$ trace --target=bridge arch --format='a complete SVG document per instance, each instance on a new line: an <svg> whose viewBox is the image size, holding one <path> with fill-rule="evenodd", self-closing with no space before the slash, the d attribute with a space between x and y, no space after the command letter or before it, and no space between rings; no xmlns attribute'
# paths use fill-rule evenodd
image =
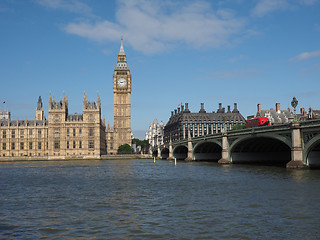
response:
<svg viewBox="0 0 320 240"><path fill-rule="evenodd" d="M285 166L291 159L291 144L290 139L280 136L265 135L261 136L256 135L239 139L234 142L230 147L230 158L233 163L246 163L263 164L267 165L272 164L282 165Z"/></svg>
<svg viewBox="0 0 320 240"><path fill-rule="evenodd" d="M173 158L176 158L178 160L185 160L187 158L188 154L188 147L184 145L180 145L176 146L173 150Z"/></svg>
<svg viewBox="0 0 320 240"><path fill-rule="evenodd" d="M161 150L161 154L159 155L161 155L161 159L167 159L169 156L169 149L168 148L164 148Z"/></svg>
<svg viewBox="0 0 320 240"><path fill-rule="evenodd" d="M311 168L320 168L320 135L317 135L308 142L305 146L305 154L306 164Z"/></svg>
<svg viewBox="0 0 320 240"><path fill-rule="evenodd" d="M156 149L152 151L152 157L155 157L155 159L158 155L158 150Z"/></svg>
<svg viewBox="0 0 320 240"><path fill-rule="evenodd" d="M193 151L194 160L199 161L215 161L217 162L220 158L221 160L221 154L222 150L221 143L217 141L213 140L207 141L209 140L205 141L202 141L198 143L194 146Z"/></svg>

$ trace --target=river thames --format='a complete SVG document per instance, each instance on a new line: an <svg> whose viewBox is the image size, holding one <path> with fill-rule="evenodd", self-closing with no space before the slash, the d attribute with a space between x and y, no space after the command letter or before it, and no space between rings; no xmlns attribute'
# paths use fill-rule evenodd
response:
<svg viewBox="0 0 320 240"><path fill-rule="evenodd" d="M154 163L152 159L146 160L64 161L0 163L0 239L320 239L320 170L289 170L281 167L238 165L221 166L215 163L195 162L177 162L176 167L173 162L162 160Z"/></svg>

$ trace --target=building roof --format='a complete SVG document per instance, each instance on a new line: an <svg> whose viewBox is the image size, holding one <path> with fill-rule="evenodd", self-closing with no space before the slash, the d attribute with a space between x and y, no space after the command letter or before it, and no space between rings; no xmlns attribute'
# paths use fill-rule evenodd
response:
<svg viewBox="0 0 320 240"><path fill-rule="evenodd" d="M43 121L43 120L11 120L10 122L10 126L43 126L43 125L47 126L48 125L48 121L46 120ZM8 121L6 120L1 120L0 122L0 126L8 126Z"/></svg>
<svg viewBox="0 0 320 240"><path fill-rule="evenodd" d="M277 111L274 109L271 109L267 110L261 110L260 112L260 116L264 116L269 118L273 123L279 123L288 122L289 120L294 118L294 114L289 110L281 110Z"/></svg>
<svg viewBox="0 0 320 240"><path fill-rule="evenodd" d="M188 104L186 104L186 110L182 107L180 112L180 108L172 114L167 124L168 125L178 122L195 122L193 123L200 122L227 122L231 121L238 122L245 121L244 117L243 117L237 109L237 105L235 103L235 108L232 112L230 109L230 106L228 106L228 110L229 111L225 112L225 109L221 107L221 104L219 104L219 108L217 112L213 112L207 113L204 109L203 103L202 105L201 103L201 108L199 112L197 113L192 113L188 108Z"/></svg>

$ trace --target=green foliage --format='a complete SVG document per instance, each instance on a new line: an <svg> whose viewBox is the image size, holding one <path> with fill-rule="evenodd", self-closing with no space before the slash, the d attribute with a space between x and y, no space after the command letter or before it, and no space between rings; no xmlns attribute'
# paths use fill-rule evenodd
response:
<svg viewBox="0 0 320 240"><path fill-rule="evenodd" d="M236 130L245 129L245 127L246 129L245 124L236 124L238 125L234 125L231 130Z"/></svg>
<svg viewBox="0 0 320 240"><path fill-rule="evenodd" d="M129 145L128 144L124 144L120 146L119 147L117 151L119 153L124 154L128 153L132 153L134 152L133 148Z"/></svg>
<svg viewBox="0 0 320 240"><path fill-rule="evenodd" d="M141 146L142 150L143 149L150 146L149 142L147 141L149 140L140 140L136 138L135 137L132 141L132 143L135 143L137 147L138 146Z"/></svg>

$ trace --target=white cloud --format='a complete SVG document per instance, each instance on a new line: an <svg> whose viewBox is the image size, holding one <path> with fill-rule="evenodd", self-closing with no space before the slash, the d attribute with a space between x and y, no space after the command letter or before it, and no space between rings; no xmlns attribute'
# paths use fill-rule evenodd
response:
<svg viewBox="0 0 320 240"><path fill-rule="evenodd" d="M118 40L122 32L125 36L125 40L135 49L148 54L163 51L181 44L189 47L196 48L217 47L230 44L231 40L242 34L246 23L244 19L235 17L232 11L225 9L221 9L216 12L208 2L173 3L170 1L152 1L140 0L132 1L128 0L126 1L119 1L118 8L116 12L116 22L112 22L105 20L92 23L86 22L76 22L66 25L64 29L67 33L73 34L93 40L101 42Z"/></svg>
<svg viewBox="0 0 320 240"><path fill-rule="evenodd" d="M298 55L290 59L290 61L298 61L308 59L313 57L317 57L320 56L320 51L315 51L313 52L305 52Z"/></svg>
<svg viewBox="0 0 320 240"><path fill-rule="evenodd" d="M252 15L256 17L262 17L273 11L282 10L293 9L300 5L305 5L309 6L314 4L318 1L316 0L259 0L255 7L254 7L252 11Z"/></svg>
<svg viewBox="0 0 320 240"><path fill-rule="evenodd" d="M92 9L87 5L78 0L35 0L37 3L48 8L64 10L76 13L89 14L91 13Z"/></svg>
<svg viewBox="0 0 320 240"><path fill-rule="evenodd" d="M302 69L299 75L299 76L304 78L309 77L314 77L318 78L318 77L320 73L320 64L315 64L306 68Z"/></svg>
<svg viewBox="0 0 320 240"><path fill-rule="evenodd" d="M250 58L246 55L242 54L241 55L235 56L231 58L228 59L230 60L227 60L231 63L234 63L242 61L249 59Z"/></svg>
<svg viewBox="0 0 320 240"><path fill-rule="evenodd" d="M288 4L286 0L259 0L257 4L252 11L252 15L257 17L261 17L265 15L270 12L288 7Z"/></svg>

